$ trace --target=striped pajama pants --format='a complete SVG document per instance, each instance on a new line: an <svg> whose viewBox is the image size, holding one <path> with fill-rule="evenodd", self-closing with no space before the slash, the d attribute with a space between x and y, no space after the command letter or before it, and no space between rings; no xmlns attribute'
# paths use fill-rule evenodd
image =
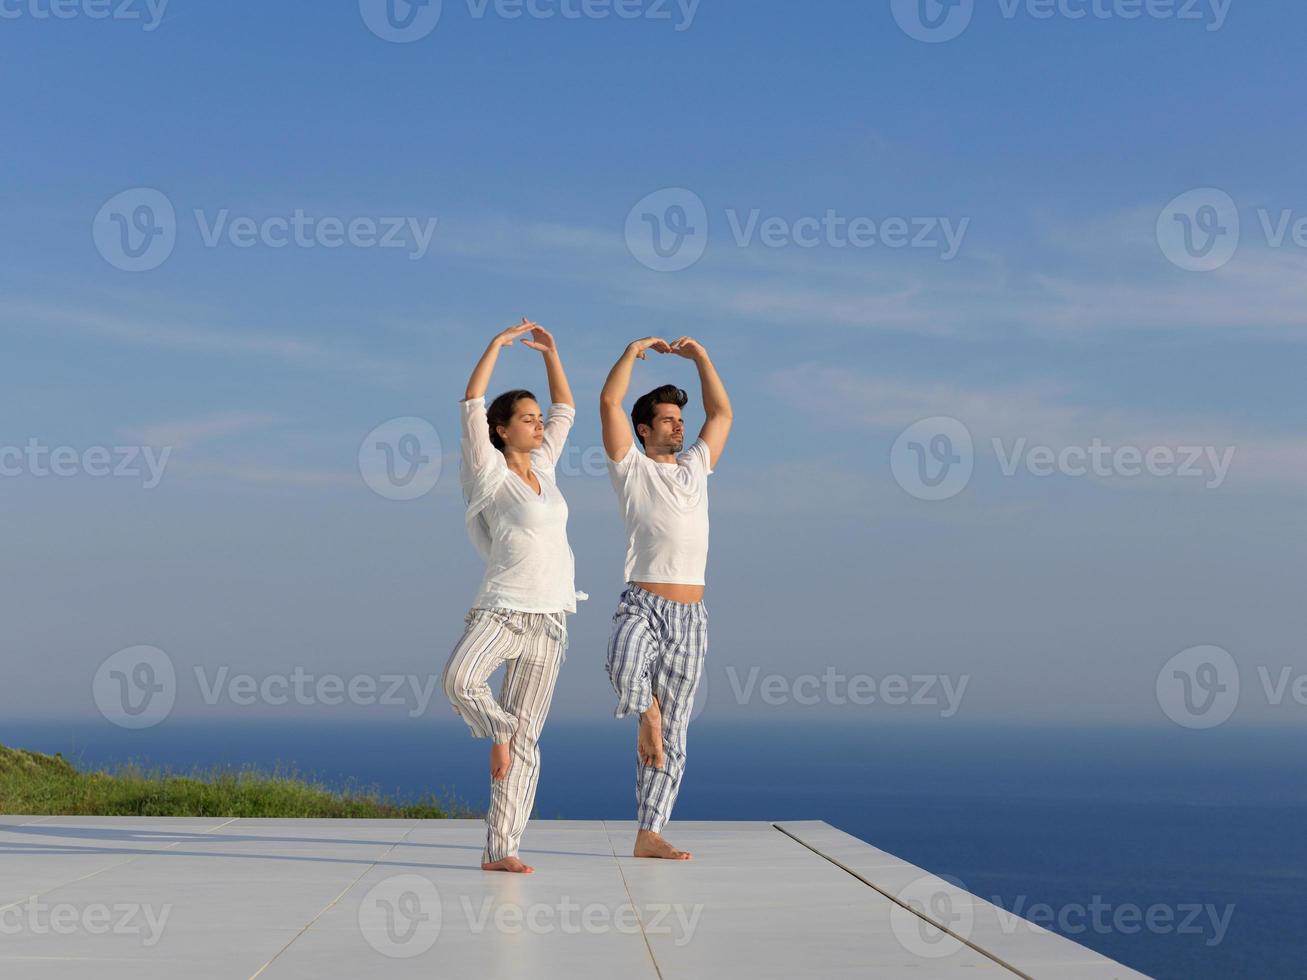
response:
<svg viewBox="0 0 1307 980"><path fill-rule="evenodd" d="M486 816L487 840L482 862L493 863L516 854L534 803L540 767L539 737L547 715L567 643L565 614L528 613L514 610L474 608L465 617L465 631L443 670L442 686L456 713L467 723L474 738L490 738L497 744L511 742L511 763L506 778L491 781L491 804ZM507 665L498 700L492 695L487 679L502 663Z"/></svg>
<svg viewBox="0 0 1307 980"><path fill-rule="evenodd" d="M620 718L645 712L656 695L661 713L664 769L644 765L637 754L636 781L637 818L641 829L659 832L670 818L685 768L687 731L707 649L707 610L704 602L678 603L628 583L613 617L606 664L609 678L619 698L614 716Z"/></svg>

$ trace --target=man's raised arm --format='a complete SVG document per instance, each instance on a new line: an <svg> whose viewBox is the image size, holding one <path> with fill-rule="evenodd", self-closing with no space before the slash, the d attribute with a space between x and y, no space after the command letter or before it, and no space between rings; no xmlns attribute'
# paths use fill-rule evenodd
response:
<svg viewBox="0 0 1307 980"><path fill-rule="evenodd" d="M694 361L699 373L706 417L700 436L710 448L710 466L715 469L732 427L733 415L729 398L722 382L706 351L701 344L687 336L680 338L671 344L671 352Z"/></svg>
<svg viewBox="0 0 1307 980"><path fill-rule="evenodd" d="M629 344L610 372L600 395L600 414L604 446L608 458L616 462L625 457L633 442L633 435L622 403L629 389L633 366L636 359L645 359L647 349L652 348L664 354L672 350L662 338L648 337Z"/></svg>

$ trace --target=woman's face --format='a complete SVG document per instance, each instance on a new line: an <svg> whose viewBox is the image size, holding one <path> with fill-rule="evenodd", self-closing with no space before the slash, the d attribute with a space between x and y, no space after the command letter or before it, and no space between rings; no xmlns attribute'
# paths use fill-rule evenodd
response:
<svg viewBox="0 0 1307 980"><path fill-rule="evenodd" d="M543 441L543 419L540 407L534 399L523 398L516 403L510 423L506 426L500 425L497 430L504 442L507 449L512 449L516 451L527 452L540 447Z"/></svg>

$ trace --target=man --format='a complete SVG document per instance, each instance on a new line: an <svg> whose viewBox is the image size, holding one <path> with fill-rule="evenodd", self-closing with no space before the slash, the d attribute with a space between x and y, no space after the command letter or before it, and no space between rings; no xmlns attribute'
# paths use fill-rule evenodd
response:
<svg viewBox="0 0 1307 980"><path fill-rule="evenodd" d="M636 797L639 828L634 848L635 857L687 860L693 855L675 848L660 836L669 819L685 769L687 729L707 647L707 610L703 601L708 540L707 476L714 471L733 422L727 393L703 346L686 336L670 344L657 336L632 342L610 372L601 395L601 421L610 477L621 504L628 539L623 590L608 646L607 671L619 699L615 717L639 714ZM630 415L642 452L636 449L623 409L635 360L645 360L647 351L683 356L697 365L707 418L695 443L683 451L684 425L681 411L689 399L685 391L669 384L638 398Z"/></svg>

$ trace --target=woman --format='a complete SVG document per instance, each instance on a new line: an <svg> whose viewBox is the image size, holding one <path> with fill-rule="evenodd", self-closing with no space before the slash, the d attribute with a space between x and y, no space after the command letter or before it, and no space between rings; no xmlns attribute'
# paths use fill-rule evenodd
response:
<svg viewBox="0 0 1307 980"><path fill-rule="evenodd" d="M475 737L490 738L491 797L482 870L530 873L535 870L518 859L518 847L535 799L539 767L538 741L567 645L566 613L576 611L576 600L589 597L574 590L574 559L566 535L568 508L554 481L554 469L575 416L574 402L552 334L525 319L496 336L480 359L468 383L462 407L462 479L468 533L487 564L484 579L465 621L465 633L447 661L442 679L446 694ZM547 420L531 392L518 389L501 394L486 408L484 395L501 349L510 347L528 331L533 337L520 342L544 354L551 401ZM487 680L499 665L507 664L498 702L492 695Z"/></svg>

